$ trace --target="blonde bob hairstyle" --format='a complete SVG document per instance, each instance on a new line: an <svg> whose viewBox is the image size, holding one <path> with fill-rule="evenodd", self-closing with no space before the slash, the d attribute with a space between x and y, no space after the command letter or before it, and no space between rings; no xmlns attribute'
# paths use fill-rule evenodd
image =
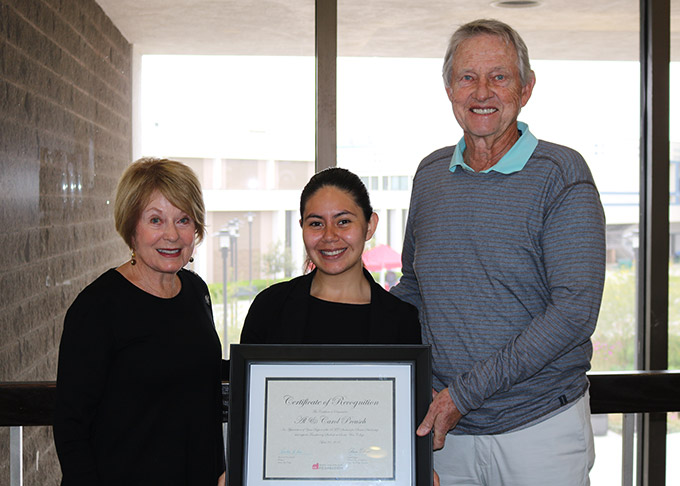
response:
<svg viewBox="0 0 680 486"><path fill-rule="evenodd" d="M142 158L132 163L123 173L117 187L114 208L114 219L116 229L130 249L141 214L154 192L158 191L173 205L191 217L195 224L196 242L202 241L205 233L205 209L200 182L192 169L178 161L155 158Z"/></svg>

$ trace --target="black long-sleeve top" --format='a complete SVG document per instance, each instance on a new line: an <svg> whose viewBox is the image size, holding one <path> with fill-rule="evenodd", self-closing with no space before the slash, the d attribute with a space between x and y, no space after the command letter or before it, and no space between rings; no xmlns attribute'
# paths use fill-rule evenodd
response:
<svg viewBox="0 0 680 486"><path fill-rule="evenodd" d="M62 486L97 485L138 485L215 486L225 467L221 417L221 346L214 328L208 288L198 275L186 270L178 272L182 285L180 293L171 299L158 298L141 290L112 268L81 292L67 312L60 346L57 385L57 401L54 428L55 441L63 475Z"/></svg>

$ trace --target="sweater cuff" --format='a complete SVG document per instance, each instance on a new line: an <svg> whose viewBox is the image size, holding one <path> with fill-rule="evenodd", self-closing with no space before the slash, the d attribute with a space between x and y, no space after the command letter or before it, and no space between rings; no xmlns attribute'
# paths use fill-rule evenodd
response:
<svg viewBox="0 0 680 486"><path fill-rule="evenodd" d="M450 397L458 410L463 416L468 414L474 407L472 407L470 397L467 397L463 391L461 385L456 381L452 382L454 383L449 384L448 389Z"/></svg>

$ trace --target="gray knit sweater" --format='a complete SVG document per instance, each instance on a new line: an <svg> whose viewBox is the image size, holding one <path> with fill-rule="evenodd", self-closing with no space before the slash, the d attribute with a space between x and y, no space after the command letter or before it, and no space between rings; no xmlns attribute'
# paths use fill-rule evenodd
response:
<svg viewBox="0 0 680 486"><path fill-rule="evenodd" d="M422 161L415 175L403 252L403 277L392 293L419 308L424 343L432 345L434 384L437 391L447 387L456 406L465 415L452 434L496 434L522 427L581 397L588 387L586 375L592 353L590 338L595 328L601 300L605 269L605 220L599 196L586 162L576 151L541 140L522 171L509 174L472 172L459 167L453 172L448 169L454 147L441 148Z"/></svg>

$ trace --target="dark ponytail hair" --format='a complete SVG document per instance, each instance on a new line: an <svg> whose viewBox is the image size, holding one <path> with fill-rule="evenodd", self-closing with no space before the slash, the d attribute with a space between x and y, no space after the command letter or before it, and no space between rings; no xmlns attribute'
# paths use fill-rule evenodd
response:
<svg viewBox="0 0 680 486"><path fill-rule="evenodd" d="M366 187L358 176L352 172L346 169L337 167L330 167L315 174L309 181L303 189L300 200L300 217L304 219L304 210L309 199L320 189L327 186L335 187L344 191L351 195L356 204L361 208L366 220L369 221L374 211L371 205L369 195Z"/></svg>

